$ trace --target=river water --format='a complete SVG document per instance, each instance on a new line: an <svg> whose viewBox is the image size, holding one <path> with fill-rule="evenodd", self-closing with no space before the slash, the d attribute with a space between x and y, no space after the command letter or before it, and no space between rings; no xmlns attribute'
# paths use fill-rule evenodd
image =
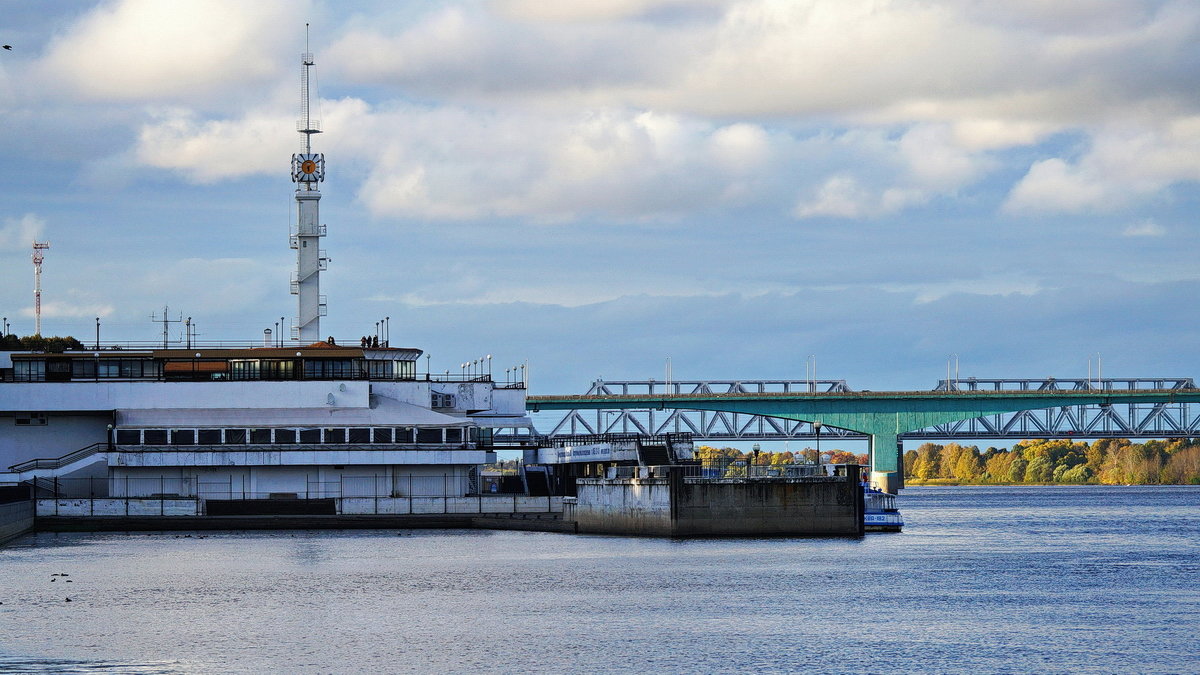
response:
<svg viewBox="0 0 1200 675"><path fill-rule="evenodd" d="M1200 672L1200 487L913 487L898 500L907 524L902 534L874 534L861 539L667 540L513 532L461 531L28 534L0 551L0 672L112 673L315 672L831 672Z"/></svg>

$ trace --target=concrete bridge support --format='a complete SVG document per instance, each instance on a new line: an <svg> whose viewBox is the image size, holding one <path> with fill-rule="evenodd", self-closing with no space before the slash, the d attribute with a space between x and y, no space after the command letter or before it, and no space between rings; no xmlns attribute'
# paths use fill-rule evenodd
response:
<svg viewBox="0 0 1200 675"><path fill-rule="evenodd" d="M904 486L903 449L900 441L895 433L871 433L869 455L871 464L870 481L878 488L886 492L894 494Z"/></svg>

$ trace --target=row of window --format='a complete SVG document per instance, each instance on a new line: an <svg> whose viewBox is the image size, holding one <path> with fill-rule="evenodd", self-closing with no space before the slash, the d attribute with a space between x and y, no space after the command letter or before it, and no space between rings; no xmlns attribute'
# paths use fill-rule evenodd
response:
<svg viewBox="0 0 1200 675"><path fill-rule="evenodd" d="M368 427L364 428L257 428L195 429L119 429L115 431L115 442L119 445L229 445L254 444L460 444L464 442L464 429L457 427L415 428L411 427ZM477 440L477 428L469 428L467 437L471 443Z"/></svg>
<svg viewBox="0 0 1200 675"><path fill-rule="evenodd" d="M92 379L97 378L157 378L162 376L162 362L142 359L74 359L69 361L13 360L13 372L15 381L39 381L78 378Z"/></svg>
<svg viewBox="0 0 1200 675"><path fill-rule="evenodd" d="M171 361L168 375L185 376L201 373L214 379L225 379L226 369L230 380L294 380L301 365L304 379L415 379L417 366L414 361L342 359L322 360L295 360L231 359L227 361ZM106 378L135 379L161 379L164 373L164 362L150 359L104 359L37 360L33 359L13 360L13 374L15 381L30 382Z"/></svg>

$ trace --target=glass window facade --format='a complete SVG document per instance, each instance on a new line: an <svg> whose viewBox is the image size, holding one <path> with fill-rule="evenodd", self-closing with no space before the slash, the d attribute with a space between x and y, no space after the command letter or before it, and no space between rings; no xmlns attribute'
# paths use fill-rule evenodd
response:
<svg viewBox="0 0 1200 675"><path fill-rule="evenodd" d="M415 442L421 444L461 444L467 439L474 440L474 428L469 434L461 427L436 427L415 429L410 427L358 427L348 428L337 427L320 429L270 428L182 429L117 429L114 433L116 443L123 445L224 445L261 444L382 444L411 445Z"/></svg>

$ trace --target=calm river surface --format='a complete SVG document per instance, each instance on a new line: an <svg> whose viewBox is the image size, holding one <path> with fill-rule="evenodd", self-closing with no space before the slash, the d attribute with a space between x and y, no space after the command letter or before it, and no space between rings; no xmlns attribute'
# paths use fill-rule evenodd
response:
<svg viewBox="0 0 1200 675"><path fill-rule="evenodd" d="M1200 487L917 487L902 492L905 533L870 535L861 540L809 539L679 541L516 532L424 531L162 534L43 534L27 536L0 549L0 672L152 673L273 672L833 672L1200 672Z"/></svg>

